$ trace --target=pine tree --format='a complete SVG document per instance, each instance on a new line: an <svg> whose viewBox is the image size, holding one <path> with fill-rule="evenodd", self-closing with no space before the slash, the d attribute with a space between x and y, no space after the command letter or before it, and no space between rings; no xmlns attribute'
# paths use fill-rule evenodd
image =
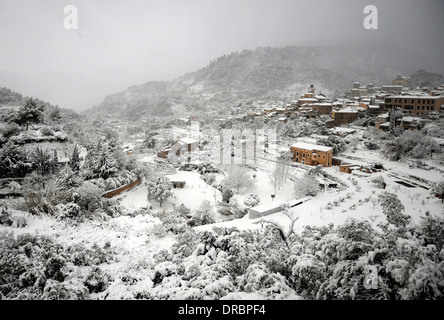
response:
<svg viewBox="0 0 444 320"><path fill-rule="evenodd" d="M80 154L79 149L77 144L76 144L73 151L71 156L69 160L69 165L73 171L78 171L80 168Z"/></svg>
<svg viewBox="0 0 444 320"><path fill-rule="evenodd" d="M25 104L18 110L17 117L16 121L20 124L26 124L26 130L28 130L28 127L30 123L39 123L43 121L43 116L44 106L42 105L38 105L37 101L31 98L27 100L26 100Z"/></svg>

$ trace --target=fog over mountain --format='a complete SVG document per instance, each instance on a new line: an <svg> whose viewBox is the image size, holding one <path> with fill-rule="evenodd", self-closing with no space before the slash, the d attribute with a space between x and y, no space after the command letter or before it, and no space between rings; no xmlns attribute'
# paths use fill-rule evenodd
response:
<svg viewBox="0 0 444 320"><path fill-rule="evenodd" d="M352 78L371 77L378 64L407 73L422 69L442 74L444 70L442 34L443 30L442 15L444 3L438 0L422 1L409 0L371 1L378 8L378 30L367 30L363 27L364 9L369 1L359 0L348 1L304 0L297 1L283 0L205 1L199 0L181 1L171 0L133 1L111 0L75 0L65 3L56 0L38 1L2 0L0 4L0 85L28 96L35 96L63 107L81 110L100 104L104 96L151 81L169 81L200 69L219 57L244 50L254 50L259 47L273 47L282 48L290 46L336 45L332 57L326 52L313 52L312 65L320 72L327 70L335 73L343 66L349 71L370 71L369 75L357 74ZM65 30L63 23L66 16L63 10L68 3L78 8L79 26L77 30ZM303 72L302 61L285 75L282 84L290 84L290 74L297 73L294 83L311 81L309 76L303 79L299 71ZM385 52L371 54L370 41L384 41L390 45ZM356 51L362 51L376 67L370 69L368 61L361 66L355 64L362 60L352 60L359 55ZM340 43L349 43L340 55ZM258 60L248 67L257 69ZM355 47L352 43L358 40L362 42ZM321 74L313 74L313 81ZM337 62L338 56L345 57Z"/></svg>
<svg viewBox="0 0 444 320"><path fill-rule="evenodd" d="M383 41L350 41L331 45L314 46L310 45L275 48L268 47L231 53L212 60L206 67L184 75L172 81L150 82L137 86L133 86L122 92L107 96L101 104L87 111L88 113L105 115L110 114L117 116L137 117L143 114L147 116L169 114L176 105L182 105L191 113L201 110L209 111L209 106L216 106L220 108L227 108L252 99L279 100L286 101L297 100L312 81L317 89L333 97L349 89L356 80L365 85L371 83L375 85L389 84L398 73L414 76L413 83L419 85L427 84L432 85L440 84L443 80L442 76L424 71L417 72L421 65L415 63L416 56L402 49L398 45Z"/></svg>

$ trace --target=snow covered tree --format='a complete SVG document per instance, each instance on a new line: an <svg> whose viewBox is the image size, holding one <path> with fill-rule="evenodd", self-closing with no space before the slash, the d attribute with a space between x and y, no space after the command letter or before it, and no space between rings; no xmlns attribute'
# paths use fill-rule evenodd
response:
<svg viewBox="0 0 444 320"><path fill-rule="evenodd" d="M39 105L37 101L35 99L29 98L31 99L26 100L25 104L21 107L20 108L17 113L17 120L18 124L26 124L26 130L28 130L28 128L29 124L34 123L39 123L43 121L43 115L44 107L43 105Z"/></svg>
<svg viewBox="0 0 444 320"><path fill-rule="evenodd" d="M356 151L357 149L357 147L359 143L359 139L357 137L353 137L349 139L349 145L352 149L352 151Z"/></svg>
<svg viewBox="0 0 444 320"><path fill-rule="evenodd" d="M27 172L31 165L27 160L27 157L24 151L18 146L10 142L9 142L0 147L0 177L23 177Z"/></svg>
<svg viewBox="0 0 444 320"><path fill-rule="evenodd" d="M87 211L92 212L96 210L102 206L101 190L97 186L90 182L86 181L79 187L75 191L75 201L82 209Z"/></svg>
<svg viewBox="0 0 444 320"><path fill-rule="evenodd" d="M377 177L373 178L372 177L371 182L374 183L378 186L378 188L384 189L386 185L385 181L383 177L384 176L379 176Z"/></svg>
<svg viewBox="0 0 444 320"><path fill-rule="evenodd" d="M117 169L116 162L112 155L112 154L108 145L101 145L99 150L98 150L97 154L93 155L91 161L92 169L94 177L106 179L118 170Z"/></svg>
<svg viewBox="0 0 444 320"><path fill-rule="evenodd" d="M171 191L172 186L170 181L167 177L163 176L159 176L152 181L147 182L148 187L148 191L149 197L153 197L154 199L155 200L159 202L160 207L162 206L162 202L174 194Z"/></svg>
<svg viewBox="0 0 444 320"><path fill-rule="evenodd" d="M242 167L238 166L232 166L232 167L227 177L223 180L222 185L229 188L234 189L236 193L240 193L244 189L253 188L255 184L255 181L248 172L248 170Z"/></svg>
<svg viewBox="0 0 444 320"><path fill-rule="evenodd" d="M436 183L434 187L433 188L434 192L440 195L442 203L444 203L444 181L439 181L441 182Z"/></svg>
<svg viewBox="0 0 444 320"><path fill-rule="evenodd" d="M329 135L327 139L323 138L316 141L316 144L334 148L333 149L333 153L336 154L345 150L347 144L346 143L344 139L339 137L335 135Z"/></svg>
<svg viewBox="0 0 444 320"><path fill-rule="evenodd" d="M255 194L251 193L247 195L247 196L244 200L244 204L248 207L253 207L259 204L260 200L259 196Z"/></svg>
<svg viewBox="0 0 444 320"><path fill-rule="evenodd" d="M222 197L222 201L226 203L229 203L231 198L234 196L234 192L229 188L221 186Z"/></svg>
<svg viewBox="0 0 444 320"><path fill-rule="evenodd" d="M74 171L78 171L80 168L80 155L79 148L77 144L75 144L73 151L69 160L69 164L70 168Z"/></svg>
<svg viewBox="0 0 444 320"><path fill-rule="evenodd" d="M386 216L388 222L398 227L406 227L410 221L411 217L402 213L404 210L404 206L396 194L391 193L387 192L382 192L378 197L381 205L383 209L383 212Z"/></svg>
<svg viewBox="0 0 444 320"><path fill-rule="evenodd" d="M205 199L202 202L198 209L195 211L194 216L196 225L203 225L210 224L215 222L215 220L213 208L210 201Z"/></svg>
<svg viewBox="0 0 444 320"><path fill-rule="evenodd" d="M394 136L398 135L395 129L397 120L402 118L403 116L403 112L401 109L397 109L399 108L395 106L389 111L390 127L390 133Z"/></svg>
<svg viewBox="0 0 444 320"><path fill-rule="evenodd" d="M39 174L45 176L43 175L47 175L50 173L54 173L56 168L54 168L54 162L49 151L46 151L39 147L38 147L33 151L33 156L34 166Z"/></svg>
<svg viewBox="0 0 444 320"><path fill-rule="evenodd" d="M308 196L316 196L320 189L319 183L315 176L308 174L310 175L306 175L302 178L296 180L294 187L295 196L298 198Z"/></svg>
<svg viewBox="0 0 444 320"><path fill-rule="evenodd" d="M391 140L387 142L383 151L383 156L392 161L397 161L401 159L401 158L404 154L403 146L399 142L396 138L395 140Z"/></svg>
<svg viewBox="0 0 444 320"><path fill-rule="evenodd" d="M274 188L274 191L275 195L278 189L279 191L281 187L286 180L288 176L289 170L289 163L283 160L278 160L275 165L274 169L269 173L269 178Z"/></svg>

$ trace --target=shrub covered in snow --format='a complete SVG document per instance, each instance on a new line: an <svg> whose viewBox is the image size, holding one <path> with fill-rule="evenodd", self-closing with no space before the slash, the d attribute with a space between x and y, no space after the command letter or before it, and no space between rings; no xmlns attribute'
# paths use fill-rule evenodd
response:
<svg viewBox="0 0 444 320"><path fill-rule="evenodd" d="M302 178L296 180L294 187L295 192L295 196L298 198L308 196L316 196L317 194L320 190L319 182L318 181L314 176L310 175L307 175Z"/></svg>
<svg viewBox="0 0 444 320"><path fill-rule="evenodd" d="M111 279L109 275L101 269L98 267L94 267L90 272L87 277L84 283L85 285L88 289L90 293L99 293L104 291L108 286L108 284Z"/></svg>
<svg viewBox="0 0 444 320"><path fill-rule="evenodd" d="M371 182L377 185L379 187L377 188L384 189L386 185L384 178L383 177L383 176L379 176L374 178L373 179L372 177Z"/></svg>
<svg viewBox="0 0 444 320"><path fill-rule="evenodd" d="M203 200L201 204L197 210L195 211L194 216L195 225L203 225L210 224L215 222L215 217L213 207L211 204L212 203L208 200Z"/></svg>
<svg viewBox="0 0 444 320"><path fill-rule="evenodd" d="M62 245L47 237L26 234L14 236L10 233L1 232L0 238L0 292L4 299L89 299L89 294L83 282L79 266L86 266L96 263L104 263L104 259L95 260L98 254L95 250L87 249L81 245L71 246ZM95 274L87 278L88 286L100 282L99 275L104 278L103 274Z"/></svg>
<svg viewBox="0 0 444 320"><path fill-rule="evenodd" d="M259 204L260 203L260 199L258 195L251 193L247 195L247 196L244 200L244 204L248 207L253 207Z"/></svg>

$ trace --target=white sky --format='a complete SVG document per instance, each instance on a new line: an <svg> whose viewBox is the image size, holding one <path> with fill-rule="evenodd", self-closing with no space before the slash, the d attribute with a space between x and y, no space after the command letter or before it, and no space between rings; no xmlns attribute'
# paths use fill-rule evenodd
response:
<svg viewBox="0 0 444 320"><path fill-rule="evenodd" d="M206 66L210 60L232 52L264 46L284 46L309 41L387 38L405 43L420 53L419 48L438 53L444 51L443 26L444 0L415 1L411 0L372 1L352 0L167 0L0 0L0 86L56 104L79 111L100 103L105 95L121 91L132 85L140 84L153 80L169 80ZM368 31L363 28L364 8L368 4L377 5L379 13L379 30ZM71 4L77 6L79 13L79 29L67 31L63 28L64 7ZM444 70L440 64L434 70L426 69L433 72Z"/></svg>

